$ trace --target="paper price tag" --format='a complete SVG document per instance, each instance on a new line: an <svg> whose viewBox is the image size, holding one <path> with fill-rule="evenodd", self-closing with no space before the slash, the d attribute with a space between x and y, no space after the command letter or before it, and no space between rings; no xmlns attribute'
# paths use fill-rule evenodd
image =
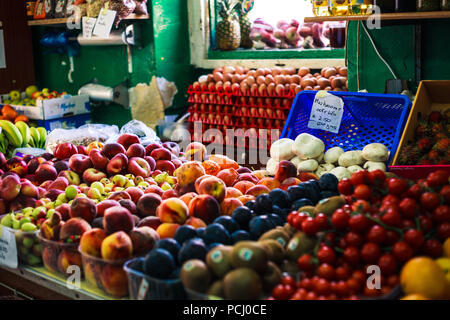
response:
<svg viewBox="0 0 450 320"><path fill-rule="evenodd" d="M10 229L1 225L0 226L0 264L12 268L17 268L18 264L17 252L16 241L14 232Z"/></svg>
<svg viewBox="0 0 450 320"><path fill-rule="evenodd" d="M308 128L324 130L338 134L342 118L344 103L342 99L325 91L319 91L316 95L311 109L310 118L308 124Z"/></svg>
<svg viewBox="0 0 450 320"><path fill-rule="evenodd" d="M110 34L113 23L116 15L116 11L110 10L103 8L100 12L98 16L97 21L94 28L93 34L99 37L104 38L108 38Z"/></svg>
<svg viewBox="0 0 450 320"><path fill-rule="evenodd" d="M146 279L144 278L143 278L140 285L138 292L137 300L144 300L145 297L148 290L148 287L149 285Z"/></svg>
<svg viewBox="0 0 450 320"><path fill-rule="evenodd" d="M92 33L97 20L96 18L84 17L82 17L82 21L83 37L87 39L92 37Z"/></svg>

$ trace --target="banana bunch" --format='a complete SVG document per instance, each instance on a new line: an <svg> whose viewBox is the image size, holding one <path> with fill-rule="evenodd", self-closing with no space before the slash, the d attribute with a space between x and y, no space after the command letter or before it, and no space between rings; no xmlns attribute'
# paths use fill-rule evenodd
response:
<svg viewBox="0 0 450 320"><path fill-rule="evenodd" d="M36 127L29 127L28 124L22 121L19 121L15 124L7 120L0 120L0 152L8 155L12 154L12 153L15 148L26 147L41 148L45 148L45 143L47 135L46 129L42 127L34 128Z"/></svg>

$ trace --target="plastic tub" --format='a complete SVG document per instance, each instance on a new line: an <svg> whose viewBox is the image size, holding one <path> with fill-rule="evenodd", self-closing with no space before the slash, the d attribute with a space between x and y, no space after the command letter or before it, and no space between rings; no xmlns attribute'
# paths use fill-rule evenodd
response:
<svg viewBox="0 0 450 320"><path fill-rule="evenodd" d="M86 281L91 285L106 292L108 294L117 298L120 298L128 296L128 281L126 273L123 268L125 263L128 259L119 260L115 261L111 260L107 260L89 255L83 252L78 248L82 258L83 271Z"/></svg>
<svg viewBox="0 0 450 320"><path fill-rule="evenodd" d="M15 235L17 251L17 253L20 264L24 265L37 266L42 264L42 246L37 237L38 231L30 232L26 232L19 230L12 229Z"/></svg>
<svg viewBox="0 0 450 320"><path fill-rule="evenodd" d="M322 139L327 149L338 146L342 148L346 151L353 150L362 150L367 144L374 143L382 143L387 147L390 152L389 164L396 153L400 139L409 112L411 103L406 95L360 93L352 92L328 92L343 99L344 103L344 109L339 131L337 134L330 132L317 129L308 128L308 124L312 107L317 91L303 91L297 94L280 138L287 138L294 139L301 133L305 132Z"/></svg>
<svg viewBox="0 0 450 320"><path fill-rule="evenodd" d="M185 291L180 279L172 280L163 280L154 278L144 274L142 272L135 270L137 264L143 263L144 259L143 257L130 260L125 263L124 268L128 277L129 293L131 299L142 300L181 300L186 298Z"/></svg>
<svg viewBox="0 0 450 320"><path fill-rule="evenodd" d="M73 274L73 270L68 269L69 266L79 266L81 274L82 272L82 262L81 255L78 251L78 243L65 243L44 239L38 231L37 236L42 246L42 260L44 265L46 269L53 273L57 273L65 277L68 277Z"/></svg>

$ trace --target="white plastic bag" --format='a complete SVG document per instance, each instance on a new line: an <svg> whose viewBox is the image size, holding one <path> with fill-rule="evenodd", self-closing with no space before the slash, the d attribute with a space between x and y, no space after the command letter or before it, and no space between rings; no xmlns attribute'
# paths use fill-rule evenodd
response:
<svg viewBox="0 0 450 320"><path fill-rule="evenodd" d="M124 125L121 129L117 136L113 136L108 139L108 143L112 142L116 142L119 135L121 134L128 133L137 135L140 139L141 144L145 146L154 143L161 143L161 141L153 129L149 127L141 121L137 120L132 120Z"/></svg>

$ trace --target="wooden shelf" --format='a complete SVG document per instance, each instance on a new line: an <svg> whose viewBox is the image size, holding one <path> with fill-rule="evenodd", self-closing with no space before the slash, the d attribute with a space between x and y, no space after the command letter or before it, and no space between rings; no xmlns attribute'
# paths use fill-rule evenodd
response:
<svg viewBox="0 0 450 320"><path fill-rule="evenodd" d="M58 18L56 19L48 19L32 20L28 21L28 25L31 26L48 26L63 25L67 23L67 21L71 18ZM125 20L145 20L149 19L149 15L141 15L131 14L124 19Z"/></svg>
<svg viewBox="0 0 450 320"><path fill-rule="evenodd" d="M450 18L450 11L434 11L430 12L416 12L394 13L390 13L380 14L380 20L411 20L434 19L443 19ZM373 15L353 15L351 16L336 16L326 17L328 16L320 17L307 17L303 20L306 22L312 22L335 21L359 21L366 20Z"/></svg>

